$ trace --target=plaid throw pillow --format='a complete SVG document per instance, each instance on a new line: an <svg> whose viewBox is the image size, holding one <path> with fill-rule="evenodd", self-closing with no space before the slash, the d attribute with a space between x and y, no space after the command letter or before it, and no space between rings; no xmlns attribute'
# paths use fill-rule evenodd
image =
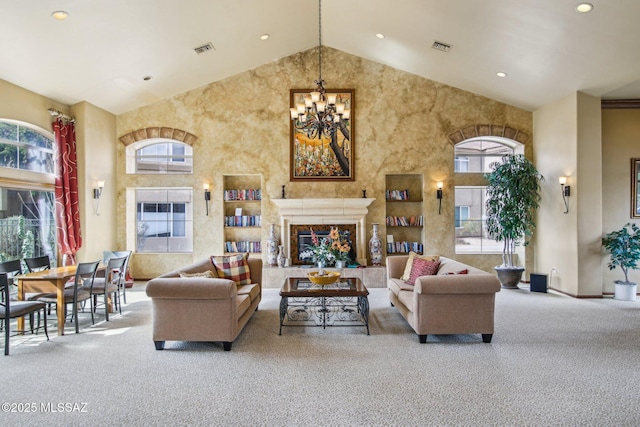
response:
<svg viewBox="0 0 640 427"><path fill-rule="evenodd" d="M211 260L217 271L219 277L232 280L238 285L251 284L250 270L247 259L249 254L247 252L246 254L242 254L226 256L211 256Z"/></svg>
<svg viewBox="0 0 640 427"><path fill-rule="evenodd" d="M435 275L437 272L440 265L440 261L430 261L419 258L414 258L412 268L407 284L414 286L415 282L418 277L429 275Z"/></svg>

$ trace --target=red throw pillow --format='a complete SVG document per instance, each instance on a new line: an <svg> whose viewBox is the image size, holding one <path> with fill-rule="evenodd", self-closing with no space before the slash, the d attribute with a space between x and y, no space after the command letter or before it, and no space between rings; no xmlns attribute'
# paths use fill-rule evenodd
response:
<svg viewBox="0 0 640 427"><path fill-rule="evenodd" d="M432 261L426 260L419 258L414 258L409 279L406 283L413 286L417 278L422 276L431 275L435 275L438 270L440 265L440 261Z"/></svg>

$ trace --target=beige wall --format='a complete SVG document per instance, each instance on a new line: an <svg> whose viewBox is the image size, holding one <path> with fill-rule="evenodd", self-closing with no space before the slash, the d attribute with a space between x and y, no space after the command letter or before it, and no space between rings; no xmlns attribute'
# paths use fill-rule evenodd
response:
<svg viewBox="0 0 640 427"><path fill-rule="evenodd" d="M629 222L639 224L638 219L630 219L631 204L630 200L631 186L630 158L640 158L640 110L636 109L622 110L607 109L602 111L602 187L603 201L602 228L604 234L617 230ZM623 280L624 276L619 268L611 271L606 267L609 257L604 251L601 256L603 275L603 288L606 293L613 293L615 280ZM640 272L634 270L630 275L629 280L640 283Z"/></svg>
<svg viewBox="0 0 640 427"><path fill-rule="evenodd" d="M78 254L78 261L85 261L100 258L104 249L115 248L115 218L113 214L115 201L114 189L115 179L115 116L86 103L82 103L70 107L4 81L0 79L0 118L23 121L39 127L48 132L52 132L51 124L52 118L47 109L53 108L66 114L76 116L76 133L78 157L81 222L81 231L83 239L83 247ZM104 180L111 180L111 198L106 188L105 193L110 200L101 201L104 217L97 221L93 216L90 179L99 171L104 174ZM17 171L9 170L4 175L0 173L0 178L29 179L29 175L21 174Z"/></svg>
<svg viewBox="0 0 640 427"><path fill-rule="evenodd" d="M577 153L577 94L573 94L533 112L534 132L534 160L540 172L545 179L541 189L542 200L537 215L537 228L535 238L535 272L548 275L549 286L567 293L577 295L578 290L577 231L577 220L578 210L576 205ZM559 176L568 176L567 184L571 186L572 196L569 201L569 212L564 214L565 209L558 180Z"/></svg>
<svg viewBox="0 0 640 427"><path fill-rule="evenodd" d="M116 190L115 162L116 152L115 115L86 102L82 102L72 106L71 113L76 119L78 124L76 131L78 167L80 200L80 213L83 232L83 245L78 254L78 259L85 261L102 259L103 251L108 250L119 250L116 244L116 218L113 214L115 210ZM105 185L99 203L93 199L93 189L99 180L105 180Z"/></svg>
<svg viewBox="0 0 640 427"><path fill-rule="evenodd" d="M601 239L603 234L602 229L602 164L601 155L602 151L601 104L600 98L593 97L579 92L577 96L577 148L577 182L574 182L577 210L578 295L582 297L601 296L603 291L602 280L602 269L600 264L602 248Z"/></svg>
<svg viewBox="0 0 640 427"><path fill-rule="evenodd" d="M135 277L150 277L208 255L221 253L223 248L222 179L223 174L251 173L263 175L263 239L267 238L267 223L278 223L278 213L270 198L280 198L281 185L286 185L287 197L360 197L365 187L368 197L375 197L366 222L384 224L385 211L384 192L386 174L419 173L424 175L425 251L454 257L453 222L453 147L446 136L455 130L477 124L507 125L532 135L532 113L332 49L323 50L323 76L329 88L355 88L355 182L289 182L289 89L310 88L317 77L317 50L313 49L278 60L255 69L125 114L117 116L117 137L142 128L161 126L182 129L199 137L194 146L194 174L185 176L137 176L125 174L125 146L119 143L117 147L118 198L117 202L118 246L123 247L126 241L125 189L129 187L177 186L194 188L194 227L197 231L193 254L168 256L136 254L131 262ZM499 263L499 257L465 257L465 261L489 270ZM210 215L206 217L202 189L203 182L213 182ZM435 183L444 180L445 190L442 215L438 215ZM386 231L382 225L380 232L385 237Z"/></svg>
<svg viewBox="0 0 640 427"><path fill-rule="evenodd" d="M17 120L26 122L39 127L48 132L52 132L51 122L53 117L47 112L48 108L53 108L67 114L69 113L69 107L27 90L12 84L4 80L0 80L0 118Z"/></svg>
<svg viewBox="0 0 640 427"><path fill-rule="evenodd" d="M542 108L534 112L534 156L536 164L545 178L541 193L542 201L537 217L538 228L535 245L535 272L548 275L550 287L575 296L600 296L602 292L600 263L601 213L602 202L600 153L601 149L600 99L577 92ZM571 189L568 213L564 214L565 208L558 179L561 176L568 176L567 184Z"/></svg>

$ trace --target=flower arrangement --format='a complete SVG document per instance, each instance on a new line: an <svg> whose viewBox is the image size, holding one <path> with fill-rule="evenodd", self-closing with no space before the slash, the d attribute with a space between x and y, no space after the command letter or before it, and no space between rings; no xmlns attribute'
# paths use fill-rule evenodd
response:
<svg viewBox="0 0 640 427"><path fill-rule="evenodd" d="M344 233L340 233L337 228L333 228L328 236L320 237L310 228L312 243L306 246L306 250L300 253L301 259L312 259L314 263L325 266L332 265L336 260L343 261L348 260L351 247Z"/></svg>
<svg viewBox="0 0 640 427"><path fill-rule="evenodd" d="M346 233L341 234L337 228L333 228L330 233L329 237L331 241L331 250L336 260L343 261L349 261L349 255L351 248L350 242L347 238Z"/></svg>

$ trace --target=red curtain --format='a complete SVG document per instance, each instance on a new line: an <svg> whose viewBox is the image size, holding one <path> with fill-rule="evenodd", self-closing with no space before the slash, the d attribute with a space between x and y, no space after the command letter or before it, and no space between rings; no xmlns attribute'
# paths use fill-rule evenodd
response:
<svg viewBox="0 0 640 427"><path fill-rule="evenodd" d="M77 168L75 136L75 125L71 122L64 122L61 118L57 118L53 124L53 128L56 145L56 164L55 189L57 234L58 250L63 260L62 265L75 264L75 255L82 245L79 210Z"/></svg>

